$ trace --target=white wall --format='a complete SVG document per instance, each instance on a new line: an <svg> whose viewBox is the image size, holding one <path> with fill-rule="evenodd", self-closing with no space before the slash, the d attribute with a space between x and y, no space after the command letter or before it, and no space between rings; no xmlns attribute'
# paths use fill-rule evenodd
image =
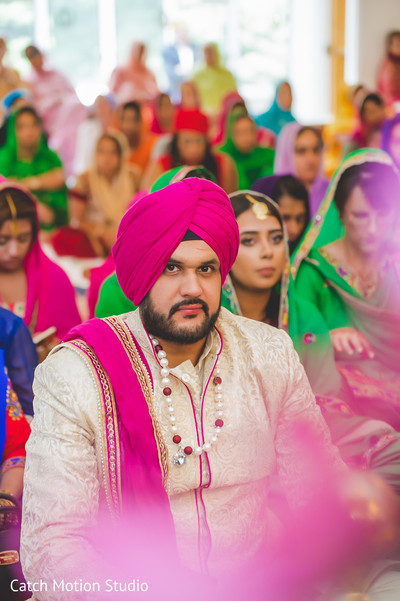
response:
<svg viewBox="0 0 400 601"><path fill-rule="evenodd" d="M331 0L292 0L292 26L289 79L293 85L294 93L294 111L296 116L301 123L314 124L327 123L330 119L331 79L331 69L328 49L331 39Z"/></svg>
<svg viewBox="0 0 400 601"><path fill-rule="evenodd" d="M384 55L385 36L391 30L400 28L400 0L346 0L352 9L347 12L348 21L346 29L346 63L354 61L354 53L358 54L358 64L353 64L351 68L346 70L346 79L349 84L362 83L366 85L371 89L375 89L377 72L380 63ZM358 23L354 20L358 15ZM353 18L350 17L353 11Z"/></svg>

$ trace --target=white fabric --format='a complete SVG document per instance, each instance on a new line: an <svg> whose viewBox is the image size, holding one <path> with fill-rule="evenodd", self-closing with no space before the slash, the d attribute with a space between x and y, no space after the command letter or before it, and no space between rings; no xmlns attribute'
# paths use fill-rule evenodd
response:
<svg viewBox="0 0 400 601"><path fill-rule="evenodd" d="M273 540L278 522L271 510L265 510L270 475L277 469L282 484L292 506L301 503L306 495L307 468L293 439L292 425L301 417L322 441L320 460L342 469L343 465L336 448L331 445L329 433L289 337L282 331L264 324L233 315L223 308L217 324L223 339L223 349L220 361L225 403L224 426L218 442L208 454L210 472L205 462L191 455L183 467L174 466L171 461L177 447L173 443L161 382L160 369L155 359L138 311L122 316L141 346L151 369L155 389L154 406L168 450L170 467L167 487L181 558L190 568L218 573L233 569L252 557L263 541ZM31 581L64 577L84 564L87 572L92 554L83 536L95 524L98 512L104 503L102 452L99 412L100 400L93 377L83 359L70 348L61 348L37 368L35 379L34 417L31 436L27 445L21 554L25 576ZM219 345L219 336L214 330L197 367L187 360L172 370L174 407L179 433L185 441L196 443L196 428L200 429L203 384L207 382ZM205 440L209 439L216 416L214 390L211 382L205 395L203 409ZM61 601L62 595L49 592L33 598ZM201 477L203 502L198 502ZM195 411L192 407L186 385L190 391Z"/></svg>

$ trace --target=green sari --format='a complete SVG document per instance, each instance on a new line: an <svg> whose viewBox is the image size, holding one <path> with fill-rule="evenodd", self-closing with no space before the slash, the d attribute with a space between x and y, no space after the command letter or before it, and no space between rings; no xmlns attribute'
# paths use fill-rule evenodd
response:
<svg viewBox="0 0 400 601"><path fill-rule="evenodd" d="M315 394L319 406L330 431L333 443L338 446L342 457L349 467L374 471L396 490L396 494L400 496L400 436L387 424L382 421L369 419L354 412L347 402L348 390L346 383L335 366L335 359L329 332L324 319L314 305L294 295L294 284L290 271L288 244L285 265L281 280L275 287L280 296L278 326L289 334ZM242 315L232 279L228 276L222 291L222 306L238 315Z"/></svg>
<svg viewBox="0 0 400 601"><path fill-rule="evenodd" d="M11 114L7 126L7 139L6 143L0 150L0 174L9 179L17 181L25 178L37 176L57 168L62 168L62 164L60 159L57 154L48 147L44 136L41 138L37 152L31 161L24 161L19 158L15 133L15 115ZM41 229L46 230L51 230L57 227L68 224L68 201L66 187L56 190L35 190L34 195L38 201L49 207L53 211L54 217L52 224L40 224Z"/></svg>
<svg viewBox="0 0 400 601"><path fill-rule="evenodd" d="M123 314L135 310L137 307L126 297L119 284L115 270L103 283L100 289L99 297L95 311L95 316L101 318Z"/></svg>
<svg viewBox="0 0 400 601"><path fill-rule="evenodd" d="M345 159L333 178L318 214L307 230L292 260L292 275L294 279L296 296L310 303L320 311L328 330L344 327L350 327L364 334L372 345L375 355L374 359L366 359L355 352L353 356L337 354L335 358L338 369L351 390L351 404L356 412L389 421L396 429L400 429L400 272L398 260L389 250L377 277L377 289L363 290L354 274L331 257L325 245L343 236L343 230L333 198L341 175L351 166L368 162L378 162L393 166L391 159L382 151L369 149L354 152Z"/></svg>

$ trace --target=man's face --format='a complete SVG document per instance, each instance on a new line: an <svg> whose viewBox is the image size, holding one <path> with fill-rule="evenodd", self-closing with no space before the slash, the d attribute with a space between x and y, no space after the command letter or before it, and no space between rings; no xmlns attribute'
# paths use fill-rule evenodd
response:
<svg viewBox="0 0 400 601"><path fill-rule="evenodd" d="M220 265L217 255L203 240L183 241L173 253L164 271L140 305L140 312L144 327L150 333L163 340L185 344L193 344L205 338L213 328L219 314L221 299L221 282Z"/></svg>

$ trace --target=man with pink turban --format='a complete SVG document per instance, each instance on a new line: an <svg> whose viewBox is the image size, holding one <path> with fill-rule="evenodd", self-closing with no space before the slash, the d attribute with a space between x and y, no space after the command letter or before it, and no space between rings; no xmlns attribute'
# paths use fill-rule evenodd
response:
<svg viewBox="0 0 400 601"><path fill-rule="evenodd" d="M296 505L308 497L311 484L306 462L299 452L290 425L301 420L319 441L318 460L340 470L342 465L288 335L279 329L234 315L221 308L221 287L236 257L240 241L238 228L228 196L218 185L206 180L190 177L137 200L122 219L113 253L118 280L126 296L140 308L127 314L90 321L74 329L37 370L35 384L35 417L28 447L21 554L25 576L32 582L87 578L88 565L98 565L97 580L113 574L111 563L100 572L99 550L89 535L90 529L106 530L107 516L124 525L123 534L119 539L113 526L104 545L112 558L123 564L119 551L129 558L131 576L133 559L145 569L153 565L149 583L157 599L174 599L184 593L186 569L219 579L234 574L252 561L276 533L277 519L267 500L272 474L276 468L290 504ZM166 567L172 581L156 594ZM32 599L56 600L50 593ZM196 585L190 578L191 598Z"/></svg>

